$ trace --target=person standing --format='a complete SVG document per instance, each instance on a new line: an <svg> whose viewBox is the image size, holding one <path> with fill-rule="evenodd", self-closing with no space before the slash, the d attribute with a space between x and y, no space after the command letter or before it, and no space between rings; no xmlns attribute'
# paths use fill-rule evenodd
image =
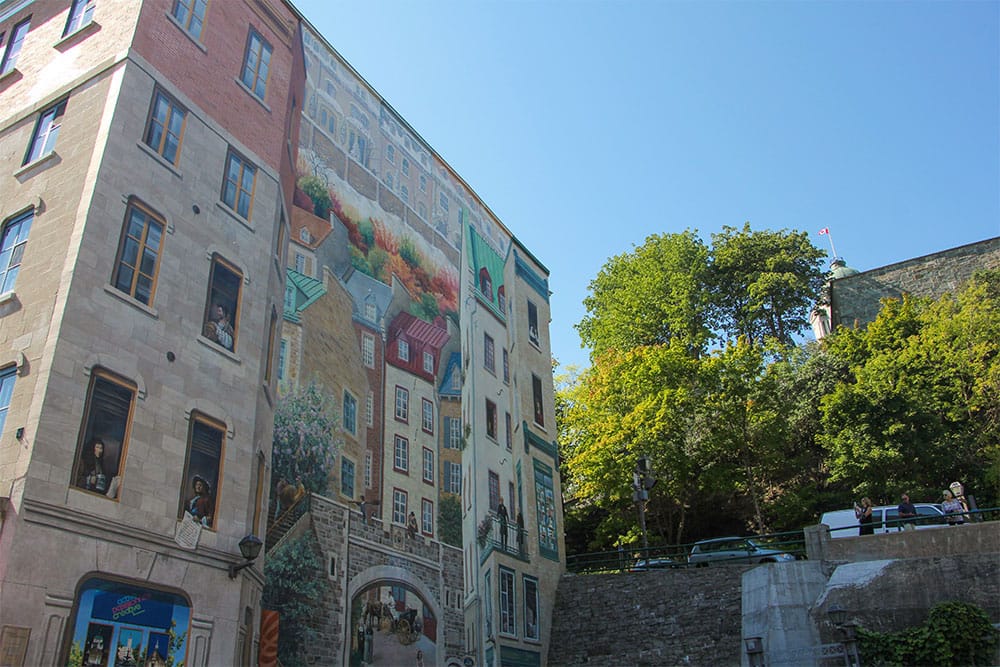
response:
<svg viewBox="0 0 1000 667"><path fill-rule="evenodd" d="M859 535L870 535L874 534L873 516L873 508L870 498L864 497L861 501L861 506L855 505L855 514L859 521Z"/></svg>
<svg viewBox="0 0 1000 667"><path fill-rule="evenodd" d="M949 526L956 525L960 525L964 523L964 515L963 513L965 509L961 501L955 498L949 489L944 489L943 496L942 508L947 518L947 522Z"/></svg>
<svg viewBox="0 0 1000 667"><path fill-rule="evenodd" d="M914 521L918 515L916 508L910 501L909 495L906 493L901 494L901 502L896 509L901 523L900 530L914 530L915 526Z"/></svg>
<svg viewBox="0 0 1000 667"><path fill-rule="evenodd" d="M508 538L508 526L509 516L501 495L498 500L498 504L496 512L499 522L502 548L506 550Z"/></svg>
<svg viewBox="0 0 1000 667"><path fill-rule="evenodd" d="M411 511L408 517L406 526L406 530L407 534L410 539L414 539L418 531L418 526L416 518L414 512Z"/></svg>

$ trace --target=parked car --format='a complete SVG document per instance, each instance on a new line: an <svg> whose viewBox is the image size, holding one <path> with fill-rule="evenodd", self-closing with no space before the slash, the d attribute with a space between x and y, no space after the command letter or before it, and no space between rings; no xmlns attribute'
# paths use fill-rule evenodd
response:
<svg viewBox="0 0 1000 667"><path fill-rule="evenodd" d="M757 544L753 539L742 537L726 537L699 541L694 544L688 558L688 563L702 568L712 563L750 563L789 562L797 560L792 554Z"/></svg>
<svg viewBox="0 0 1000 667"><path fill-rule="evenodd" d="M860 535L858 529L859 524L853 509L847 509L823 513L820 523L825 524L829 529L830 536L834 538L851 537ZM906 521L899 521L898 509L897 505L874 507L872 511L872 525L875 534L901 531ZM915 507L918 513L918 518L912 522L917 529L937 528L946 525L944 513L940 505L929 503L915 503Z"/></svg>
<svg viewBox="0 0 1000 667"><path fill-rule="evenodd" d="M633 566L629 568L629 572L638 572L662 569L669 569L683 567L683 563L664 557L659 558L639 559Z"/></svg>

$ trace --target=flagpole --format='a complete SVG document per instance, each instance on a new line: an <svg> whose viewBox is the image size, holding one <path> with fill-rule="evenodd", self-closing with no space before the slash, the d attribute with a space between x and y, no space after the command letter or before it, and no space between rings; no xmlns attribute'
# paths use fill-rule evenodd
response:
<svg viewBox="0 0 1000 667"><path fill-rule="evenodd" d="M832 259L837 259L838 257L831 234L829 228L823 228L819 233L820 235L824 235L828 236L829 242L831 247L832 255Z"/></svg>

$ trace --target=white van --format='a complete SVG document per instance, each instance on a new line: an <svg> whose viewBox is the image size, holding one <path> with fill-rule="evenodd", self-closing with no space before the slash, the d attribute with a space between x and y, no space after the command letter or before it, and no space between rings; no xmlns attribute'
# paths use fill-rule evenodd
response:
<svg viewBox="0 0 1000 667"><path fill-rule="evenodd" d="M853 509L847 509L823 513L820 523L827 525L831 538L851 537L859 535L859 523ZM872 513L872 526L875 534L894 532L903 530L903 523L899 522L898 505L874 507ZM944 513L940 505L927 503L914 503L919 518L912 521L917 529L937 528L946 525Z"/></svg>

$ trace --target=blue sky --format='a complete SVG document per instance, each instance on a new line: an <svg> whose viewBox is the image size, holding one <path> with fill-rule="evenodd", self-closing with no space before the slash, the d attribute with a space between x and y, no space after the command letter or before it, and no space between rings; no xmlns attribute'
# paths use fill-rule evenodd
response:
<svg viewBox="0 0 1000 667"><path fill-rule="evenodd" d="M697 229L706 242L725 225L810 231L817 246L829 250L828 239L815 233L829 227L838 253L854 268L864 270L1000 235L1000 2L725 2L577 1L520 2L363 0L292 0L311 23L461 176L550 271L552 353L562 364L589 365L574 327L583 317L588 286L608 258L641 244L648 235Z"/></svg>

